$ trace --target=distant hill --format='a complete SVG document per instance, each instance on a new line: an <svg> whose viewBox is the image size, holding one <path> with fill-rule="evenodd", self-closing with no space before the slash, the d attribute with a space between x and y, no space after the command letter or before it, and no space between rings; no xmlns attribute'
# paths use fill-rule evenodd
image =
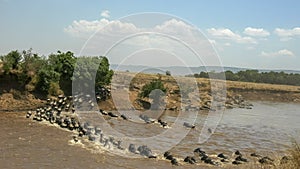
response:
<svg viewBox="0 0 300 169"><path fill-rule="evenodd" d="M182 76L192 74L199 73L202 71L213 71L218 72L225 71L229 70L235 73L240 71L249 70L251 69L249 68L227 67L213 66L209 66L189 67L178 66L162 67L153 67L138 65L121 65L111 64L110 67L114 70L124 71L135 72L139 72L150 73L157 74L155 73L165 74L166 70L170 71L172 75L178 75ZM254 69L260 72L268 72L272 71L276 72L280 72L282 71L286 73L295 73L300 74L300 70L280 70L262 69Z"/></svg>

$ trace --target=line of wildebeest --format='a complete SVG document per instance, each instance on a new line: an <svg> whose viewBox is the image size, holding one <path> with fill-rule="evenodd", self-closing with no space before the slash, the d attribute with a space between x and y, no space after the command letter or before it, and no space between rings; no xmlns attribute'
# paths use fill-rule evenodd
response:
<svg viewBox="0 0 300 169"><path fill-rule="evenodd" d="M75 104L78 105L86 103L89 104L84 106L87 106L91 108L95 107L90 95L84 95L66 96L61 95L54 99L48 99L45 107L39 108L34 111L28 111L25 117L38 121L46 121L54 125L55 124L65 129L76 132L78 134L73 137L74 142L78 142L80 137L87 137L89 141L100 143L102 145L107 148L114 147L121 150L126 150L122 145L122 140L117 140L111 136L104 135L103 132L99 126L94 126L87 122L81 124L75 113ZM237 150L230 159L229 156L222 153L218 154L217 157L213 158L204 151L199 148L197 148L193 151L192 156L188 156L182 159L185 163L194 164L203 162L202 163L218 166L222 164L230 163L237 165L250 161ZM150 158L156 158L157 156L153 154L150 148L145 145L137 146L131 143L128 148L129 152ZM269 157L260 155L255 153L249 155L258 159L258 163L272 165L274 164L274 160ZM140 115L140 118L146 122L144 123L152 123L156 122L162 126L167 128L168 124L160 119L158 120L150 118L146 115ZM101 109L98 111L104 116L108 116L112 118L118 118L124 120L129 120L128 116L115 114L112 112L107 112ZM168 151L163 154L165 159L170 161L174 165L179 165L180 160L171 154L172 153ZM98 103L102 100L106 100L109 96L109 92L103 89L101 93L96 93L96 99ZM285 163L291 159L289 156L283 156L280 163ZM184 122L183 126L190 128L195 128L195 125Z"/></svg>

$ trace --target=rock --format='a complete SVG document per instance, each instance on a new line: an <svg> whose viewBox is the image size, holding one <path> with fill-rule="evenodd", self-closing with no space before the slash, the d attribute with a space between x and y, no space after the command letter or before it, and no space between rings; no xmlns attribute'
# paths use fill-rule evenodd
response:
<svg viewBox="0 0 300 169"><path fill-rule="evenodd" d="M137 103L145 109L150 109L151 107L151 103L147 101L141 99L137 99Z"/></svg>

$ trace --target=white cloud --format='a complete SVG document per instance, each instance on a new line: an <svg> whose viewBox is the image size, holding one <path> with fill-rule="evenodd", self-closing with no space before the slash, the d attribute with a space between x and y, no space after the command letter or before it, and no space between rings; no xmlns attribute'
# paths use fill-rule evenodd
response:
<svg viewBox="0 0 300 169"><path fill-rule="evenodd" d="M256 44L257 42L256 40L251 37L246 36L244 37L238 34L233 32L229 29L219 28L220 29L211 28L207 30L208 33L213 36L220 39L232 40L236 42L237 43L249 43Z"/></svg>
<svg viewBox="0 0 300 169"><path fill-rule="evenodd" d="M247 27L246 29L245 27L244 34L245 34L249 36L262 37L266 37L270 35L270 33L262 28L257 28Z"/></svg>
<svg viewBox="0 0 300 169"><path fill-rule="evenodd" d="M118 21L110 21L104 18L100 20L89 21L85 20L73 21L73 23L64 29L64 31L72 36L77 37L83 38L87 39L88 38L94 33L99 30L100 31L104 34L104 33L109 34L115 34L116 32L121 33L136 32L138 28L134 25L130 23L125 23Z"/></svg>
<svg viewBox="0 0 300 169"><path fill-rule="evenodd" d="M261 56L269 57L284 56L294 56L294 53L293 52L286 49L284 49L274 52L267 52L263 51L261 52Z"/></svg>
<svg viewBox="0 0 300 169"><path fill-rule="evenodd" d="M101 12L101 16L105 18L109 18L110 16L110 11L106 10L105 10Z"/></svg>
<svg viewBox="0 0 300 169"><path fill-rule="evenodd" d="M297 36L300 36L300 27L296 27L292 29L288 29L276 28L274 31L274 33L279 36L282 41L286 41L291 39Z"/></svg>
<svg viewBox="0 0 300 169"><path fill-rule="evenodd" d="M86 45L81 52L81 55L95 55L105 53L109 50L110 59L115 63L120 63L120 60L126 56L130 57L132 53L145 49L161 49L171 53L183 60L189 58L186 64L191 65L198 64L199 59L199 55L201 58L205 63L210 65L218 63L214 57L215 52L208 42L206 37L202 34L194 27L180 20L172 19L164 21L150 27L146 23L145 27L141 26L137 27L134 23L127 23L124 21L112 21L103 17L103 19L91 21L85 20L76 20L64 29L64 32L72 36L87 39L93 35L93 37L88 40ZM117 46L115 42L121 42L117 44ZM214 40L210 42L216 42ZM195 55L195 53L199 54Z"/></svg>
<svg viewBox="0 0 300 169"><path fill-rule="evenodd" d="M209 39L208 40L212 45L216 45L217 44L216 41L217 40Z"/></svg>
<svg viewBox="0 0 300 169"><path fill-rule="evenodd" d="M186 37L188 33L190 36L191 31L195 30L194 29L194 28L182 21L174 19L172 19L167 21L166 21L160 25L158 25L154 27L154 31L157 31L163 33L172 34L176 33L176 34L180 33L181 34L185 34Z"/></svg>

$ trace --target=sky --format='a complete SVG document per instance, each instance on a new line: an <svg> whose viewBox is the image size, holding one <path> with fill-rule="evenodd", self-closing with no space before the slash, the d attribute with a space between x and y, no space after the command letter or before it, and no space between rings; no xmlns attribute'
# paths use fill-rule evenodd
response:
<svg viewBox="0 0 300 169"><path fill-rule="evenodd" d="M77 55L83 55L86 48L91 46L90 38L96 31L99 36L116 37L112 35L128 35L145 31L156 31L161 34L171 35L185 42L196 51L207 49L207 58L202 58L202 63L194 61L192 54L183 56L182 51L186 50L182 44L178 44L172 39L167 39L160 36L141 35L131 39L114 48L108 57L111 63L117 64L121 63L132 64L148 64L156 66L171 66L182 65L178 62L184 61L185 65L194 66L205 64L264 69L287 69L300 70L300 1L294 0L266 0L262 1L258 0L228 0L224 1L218 0L203 1L197 0L184 1L174 0L153 0L149 1L131 0L121 1L111 0L107 1L97 0L25 0L0 0L0 55L6 54L12 50L26 50L30 48L42 55L48 55L57 51L72 51ZM150 18L142 18L135 17L127 19L129 15L150 12L161 13ZM153 54L161 56L163 61L158 62L159 57L152 56L148 49L144 51L133 52L147 47L161 47L160 51L154 50ZM203 45L201 40L188 40L196 37L206 38L213 48ZM109 49L109 44L114 44L102 40L98 47ZM217 53L218 57L210 60L212 49ZM124 61L124 53L136 58ZM202 34L198 36L190 26L196 27ZM133 50L128 43L140 45ZM171 59L175 54L181 56L176 59ZM93 54L101 54L95 50ZM163 19L166 15L175 17L167 17Z"/></svg>

